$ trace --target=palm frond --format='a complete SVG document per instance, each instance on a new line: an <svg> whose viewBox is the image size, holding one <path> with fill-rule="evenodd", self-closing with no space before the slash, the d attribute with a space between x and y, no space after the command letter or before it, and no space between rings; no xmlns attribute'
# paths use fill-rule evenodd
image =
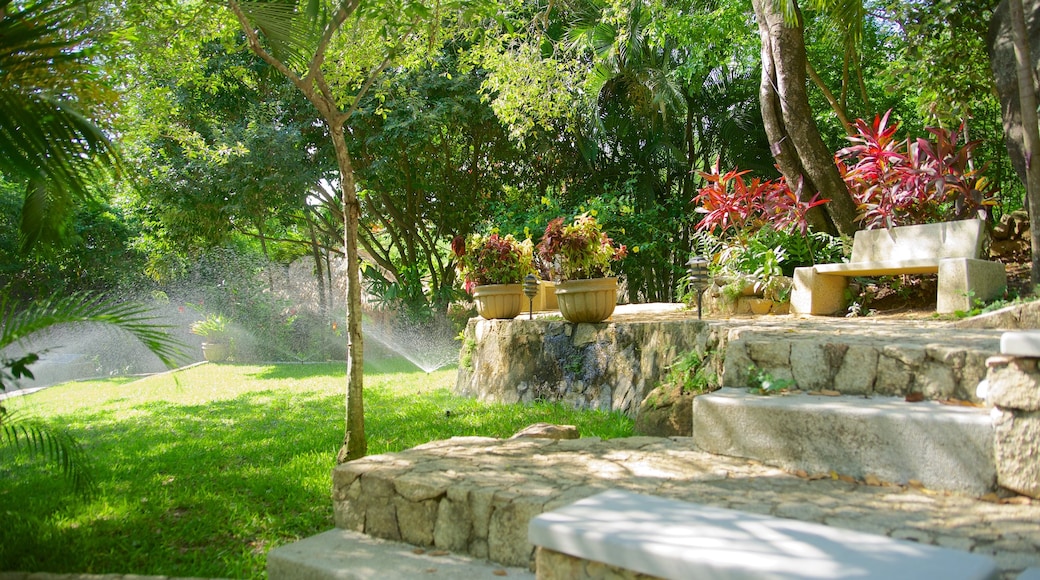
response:
<svg viewBox="0 0 1040 580"><path fill-rule="evenodd" d="M51 79L63 66L79 62L85 57L79 46L85 41L81 36L62 33L75 10L76 12L85 2L81 0L60 3L54 0L44 0L33 3L20 10L10 10L11 0L2 0L0 4L0 9L8 9L5 17L0 20L0 60L5 85L30 86L40 86L42 80Z"/></svg>
<svg viewBox="0 0 1040 580"><path fill-rule="evenodd" d="M295 67L305 68L313 52L320 33L322 16L316 4L309 2L304 11L300 11L296 2L290 0L289 2L271 1L246 1L238 3L244 14L259 30L269 43L273 56Z"/></svg>
<svg viewBox="0 0 1040 580"><path fill-rule="evenodd" d="M70 433L62 429L54 429L39 419L27 417L18 413L8 411L0 405L0 443L26 454L35 459L40 457L58 466L76 491L89 495L96 487L91 463L82 446Z"/></svg>
<svg viewBox="0 0 1040 580"><path fill-rule="evenodd" d="M63 1L39 0L8 11L0 21L0 126L0 172L11 178L30 184L22 223L24 246L30 247L48 226L62 221L64 217L59 210L71 208L70 198L90 198L90 185L111 169L120 172L120 157L104 132L79 111L73 100L83 84L80 73L90 67L88 55L89 38L75 27L77 10L86 3L82 0ZM8 9L14 4L9 0L2 0L0 7Z"/></svg>
<svg viewBox="0 0 1040 580"><path fill-rule="evenodd" d="M22 178L52 180L75 195L87 197L89 180L97 172L108 166L119 166L119 157L105 134L71 105L48 96L36 93L26 94L0 87L0 106L5 113L0 119L0 150L8 154L0 157L0 171Z"/></svg>

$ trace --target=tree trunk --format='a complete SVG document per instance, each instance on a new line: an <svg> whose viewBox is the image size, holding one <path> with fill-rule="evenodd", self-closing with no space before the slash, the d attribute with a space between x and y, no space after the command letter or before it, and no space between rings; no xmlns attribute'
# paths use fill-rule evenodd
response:
<svg viewBox="0 0 1040 580"><path fill-rule="evenodd" d="M1030 216L1030 232L1032 256L1031 281L1034 287L1040 283L1040 127L1038 127L1037 98L1033 89L1034 85L1032 62L1026 24L1023 0L1009 0L1010 18L1014 44L1025 149L1024 154L1026 173L1026 193Z"/></svg>
<svg viewBox="0 0 1040 580"><path fill-rule="evenodd" d="M781 171L792 188L801 187L800 195L803 200L809 199L818 192L831 202L821 207L825 210L810 216L810 224L814 229L852 236L856 230L856 207L835 165L833 156L824 143L812 116L806 88L806 69L807 63L800 12L796 11L798 22L788 25L772 0L753 0L762 43L762 80L760 86L760 102L766 131L774 157Z"/></svg>
<svg viewBox="0 0 1040 580"><path fill-rule="evenodd" d="M364 426L363 393L363 341L361 311L360 267L357 236L360 210L352 164L344 135L343 124L330 127L340 173L344 216L344 245L347 263L347 285L346 292L347 318L346 322L347 348L347 371L346 426L343 445L337 455L338 464L365 456L367 452L367 443Z"/></svg>
<svg viewBox="0 0 1040 580"><path fill-rule="evenodd" d="M335 150L340 177L344 226L344 250L347 260L347 285L346 296L347 372L346 425L343 444L336 456L339 463L363 457L368 452L364 426L363 397L363 341L361 315L360 267L358 248L359 207L354 172L344 134L344 125L353 112L353 108L341 112L326 82L321 66L332 37L357 7L356 3L345 0L341 2L326 25L309 62L307 75L300 77L263 47L256 29L250 22L236 0L228 0L229 7L238 19L247 38L250 49L288 78L316 108L329 129ZM355 106L391 60L388 54L382 64L371 71L354 96Z"/></svg>

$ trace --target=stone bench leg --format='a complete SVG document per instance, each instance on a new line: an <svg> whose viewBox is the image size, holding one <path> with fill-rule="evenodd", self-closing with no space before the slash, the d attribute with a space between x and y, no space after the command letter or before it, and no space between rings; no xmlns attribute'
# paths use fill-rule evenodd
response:
<svg viewBox="0 0 1040 580"><path fill-rule="evenodd" d="M951 258L940 260L938 276L937 313L950 313L971 310L974 300L988 301L1002 296L1006 289L1007 278L1004 265L998 262L965 258Z"/></svg>
<svg viewBox="0 0 1040 580"><path fill-rule="evenodd" d="M844 276L828 275L817 273L813 267L795 268L794 277L794 284L791 300L791 311L796 314L829 315L839 312L846 307L846 290L848 286L848 279Z"/></svg>

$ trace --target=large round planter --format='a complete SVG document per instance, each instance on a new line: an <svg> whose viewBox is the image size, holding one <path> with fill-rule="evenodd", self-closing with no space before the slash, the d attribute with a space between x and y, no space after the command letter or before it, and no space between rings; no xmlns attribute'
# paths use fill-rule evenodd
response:
<svg viewBox="0 0 1040 580"><path fill-rule="evenodd" d="M476 303L478 314L485 319L513 319L521 312L524 298L522 284L495 284L476 286L472 292Z"/></svg>
<svg viewBox="0 0 1040 580"><path fill-rule="evenodd" d="M594 323L601 322L610 317L614 310L617 300L617 278L599 278L598 279L574 280L558 283L556 289L556 293L559 309L563 317L570 322L579 323Z"/></svg>
<svg viewBox="0 0 1040 580"><path fill-rule="evenodd" d="M203 342L201 346L202 346L203 355L205 360L211 362L220 362L224 361L228 358L229 352L228 345L224 343L217 343Z"/></svg>

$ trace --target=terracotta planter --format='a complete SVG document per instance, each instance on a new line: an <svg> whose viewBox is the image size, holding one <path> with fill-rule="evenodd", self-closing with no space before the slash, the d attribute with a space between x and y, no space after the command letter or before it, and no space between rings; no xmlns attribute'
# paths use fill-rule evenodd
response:
<svg viewBox="0 0 1040 580"><path fill-rule="evenodd" d="M202 345L203 356L206 361L213 362L221 362L226 360L229 355L228 345L225 343L219 343L203 342Z"/></svg>
<svg viewBox="0 0 1040 580"><path fill-rule="evenodd" d="M600 278L599 279L575 280L558 283L556 289L556 295L560 312L566 320L576 323L594 323L601 322L610 317L614 310L617 300L617 278Z"/></svg>
<svg viewBox="0 0 1040 580"><path fill-rule="evenodd" d="M535 312L539 312L557 310L558 306L557 298L555 293L556 287L555 283L543 280L539 282L539 292L535 297L533 303L533 308Z"/></svg>
<svg viewBox="0 0 1040 580"><path fill-rule="evenodd" d="M751 311L757 315L764 315L769 313L773 306L773 301L765 298L749 298L748 300Z"/></svg>
<svg viewBox="0 0 1040 580"><path fill-rule="evenodd" d="M473 296L477 306L478 314L485 319L513 319L521 312L526 298L523 294L522 284L495 284L476 286L473 291Z"/></svg>

